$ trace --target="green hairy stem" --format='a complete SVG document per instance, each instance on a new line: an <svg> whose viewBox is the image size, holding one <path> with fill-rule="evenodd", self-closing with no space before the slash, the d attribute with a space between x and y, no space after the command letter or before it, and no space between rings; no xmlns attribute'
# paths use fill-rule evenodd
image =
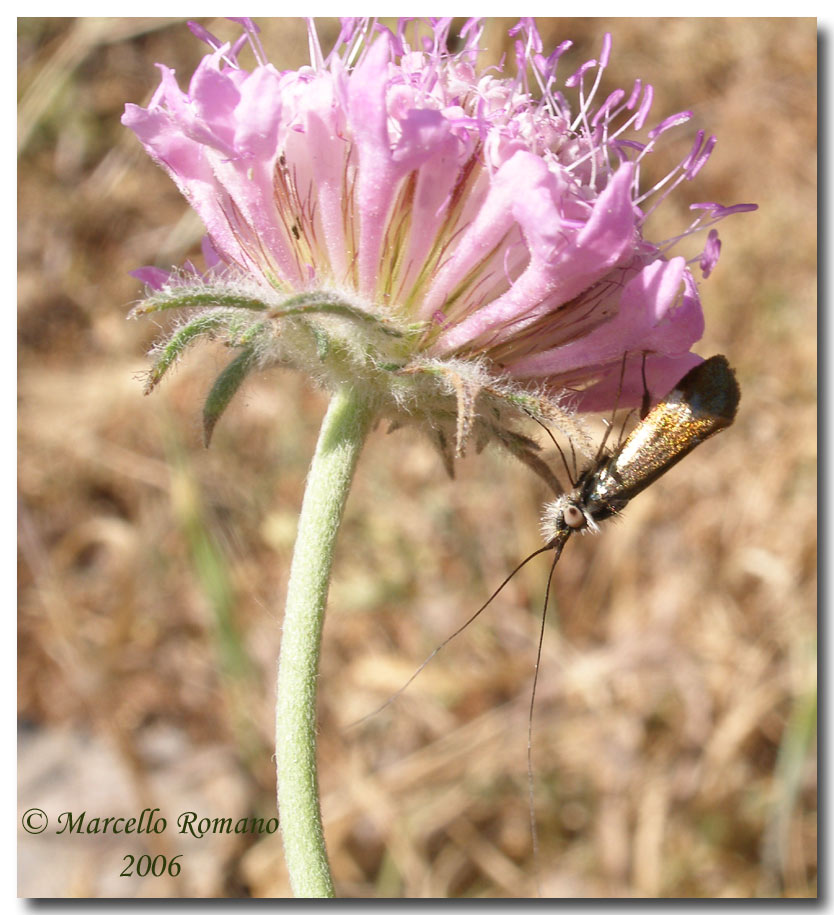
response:
<svg viewBox="0 0 834 915"><path fill-rule="evenodd" d="M325 846L320 809L316 763L316 687L323 620L336 537L361 447L372 422L372 411L366 398L345 384L333 396L321 428L318 443L307 480L291 567L278 668L278 690L276 710L276 755L279 813L286 860L294 894L299 897L333 897L334 891Z"/></svg>

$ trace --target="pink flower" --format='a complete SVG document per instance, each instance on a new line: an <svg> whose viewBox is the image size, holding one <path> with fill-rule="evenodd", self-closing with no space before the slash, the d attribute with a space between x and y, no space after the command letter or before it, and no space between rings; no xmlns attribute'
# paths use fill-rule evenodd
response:
<svg viewBox="0 0 834 915"><path fill-rule="evenodd" d="M682 237L707 228L730 212L755 208L706 205L678 238L651 242L642 234L646 218L681 181L693 179L711 154L716 139L698 132L690 153L653 188L640 189L640 164L659 144L664 133L690 118L684 111L645 130L654 93L638 79L629 92L618 89L602 98L599 88L612 43L606 34L599 59L586 62L563 83L578 96L573 110L558 87L556 69L569 41L546 56L533 20L523 19L516 28L516 75L477 72L482 25L475 19L463 26L461 50L448 50L450 19L434 19L420 37L415 24L402 19L396 33L364 20L345 19L336 48L326 57L310 24L311 66L282 72L266 61L252 21L239 20L259 63L249 72L236 62L243 39L231 46L192 26L212 47L183 92L169 69L161 64L162 81L147 109L128 104L123 118L155 160L166 169L203 220L220 265L210 264L212 275L247 284L246 296L261 297L273 320L287 297L327 292L357 312L401 330L404 340L373 363L413 376L417 365L448 363L477 365L479 390L493 377L515 389L570 391L580 410L598 410L641 401L643 358L651 391L660 396L700 359L689 351L704 331L698 287L685 257L672 251ZM714 268L720 246L713 229L699 260L704 277ZM283 350L274 361L304 362ZM188 285L192 273L176 277L177 289ZM622 364L630 356L622 385Z"/></svg>

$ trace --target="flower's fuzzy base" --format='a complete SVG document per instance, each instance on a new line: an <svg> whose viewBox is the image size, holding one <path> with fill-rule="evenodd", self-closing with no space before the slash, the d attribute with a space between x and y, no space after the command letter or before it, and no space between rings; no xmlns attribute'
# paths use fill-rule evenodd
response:
<svg viewBox="0 0 834 915"><path fill-rule="evenodd" d="M215 425L249 372L279 365L303 371L328 393L347 383L357 388L372 406L377 418L389 420L392 430L408 424L422 429L436 445L451 476L456 458L462 457L471 441L479 452L491 441L497 442L541 476L553 491L562 491L557 478L538 454L539 444L520 430L524 420L532 418L566 435L578 451L588 453L592 447L588 430L570 408L568 395L537 385L526 385L492 368L487 358L432 357L418 351L414 343L426 332L423 324L399 325L386 313L379 313L342 291L327 290L284 296L234 281L208 282L180 275L158 290L153 291L131 312L134 317L171 310L185 310L187 316L150 351L154 361L146 379L146 392L150 392L191 344L201 339L220 339L237 353L213 383L203 408L205 442L209 443Z"/></svg>

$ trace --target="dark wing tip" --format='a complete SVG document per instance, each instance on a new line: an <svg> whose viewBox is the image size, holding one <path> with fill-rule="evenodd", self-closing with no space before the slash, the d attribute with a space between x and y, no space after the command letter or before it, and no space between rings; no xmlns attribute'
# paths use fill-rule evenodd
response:
<svg viewBox="0 0 834 915"><path fill-rule="evenodd" d="M722 427L730 425L734 421L740 399L740 389L733 370L724 355L714 355L689 371L676 386L694 411L714 417Z"/></svg>

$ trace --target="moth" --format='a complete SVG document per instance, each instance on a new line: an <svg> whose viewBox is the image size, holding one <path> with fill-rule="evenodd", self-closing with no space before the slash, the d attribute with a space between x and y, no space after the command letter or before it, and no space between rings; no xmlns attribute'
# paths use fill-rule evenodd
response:
<svg viewBox="0 0 834 915"><path fill-rule="evenodd" d="M724 355L715 355L692 369L642 418L623 442L608 450L604 440L593 460L566 492L544 506L541 525L546 545L527 556L505 579L482 606L436 648L407 681L381 708L385 708L404 691L441 649L471 624L492 602L518 571L537 555L555 550L545 591L528 720L527 763L530 821L534 858L538 861L538 832L535 813L532 747L533 714L552 577L565 544L577 532L597 532L600 523L622 512L632 499L658 479L700 444L734 423L740 397L740 390L733 371Z"/></svg>
<svg viewBox="0 0 834 915"><path fill-rule="evenodd" d="M724 355L716 355L690 370L676 385L636 426L623 443L607 454L602 448L594 461L581 475L572 492L560 496L544 508L542 527L547 543L544 549L560 549L572 533L586 530L597 531L600 522L620 513L633 498L649 486L701 443L732 424L736 414L741 394L734 373Z"/></svg>
<svg viewBox="0 0 834 915"><path fill-rule="evenodd" d="M714 355L690 370L641 420L622 443L608 451L603 445L570 490L544 505L542 523L545 545L532 553L519 563L478 610L433 650L402 687L379 709L359 720L364 720L389 705L406 689L441 649L471 624L492 602L520 569L543 552L555 551L547 584L531 702L531 718L539 667L546 612L553 573L566 543L575 532L598 531L599 523L622 512L631 500L659 478L700 444L732 424L735 418L740 398L740 390L733 371L724 355Z"/></svg>

